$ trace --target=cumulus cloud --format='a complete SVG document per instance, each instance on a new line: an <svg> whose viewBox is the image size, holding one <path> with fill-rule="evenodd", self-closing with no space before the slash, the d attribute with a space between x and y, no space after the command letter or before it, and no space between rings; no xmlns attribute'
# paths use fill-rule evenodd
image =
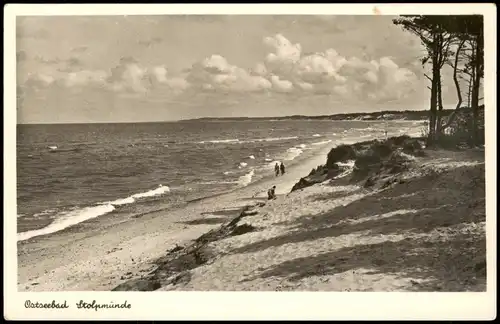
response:
<svg viewBox="0 0 500 324"><path fill-rule="evenodd" d="M253 73L242 68L231 64L222 55L213 55L195 64L189 72L187 79L190 83L197 85L206 90L217 90L239 92L244 92L263 91L272 87L271 82L258 73L266 73L263 70Z"/></svg>
<svg viewBox="0 0 500 324"><path fill-rule="evenodd" d="M298 82L297 85L301 90L308 91L312 91L314 88L315 87L311 84L306 82Z"/></svg>
<svg viewBox="0 0 500 324"><path fill-rule="evenodd" d="M125 57L120 60L116 66L108 70L92 70L84 69L80 61L76 59L71 59L67 60L65 69L47 70L42 73L33 73L29 74L23 87L38 89L55 85L61 87L72 89L88 87L93 88L98 88L119 93L138 94L145 94L155 90L162 91L169 93L176 93L184 91L189 87L189 83L183 78L179 76L170 76L165 66L157 66L147 67L140 64L133 57Z"/></svg>
<svg viewBox="0 0 500 324"><path fill-rule="evenodd" d="M281 34L263 38L263 43L268 47L269 53L263 57L263 61L255 63L251 69L246 69L233 65L224 57L218 54L212 55L194 64L188 72L187 81L194 86L201 90L212 91L230 91L237 92L268 91L289 93L294 92L304 92L330 95L342 99L352 101L360 100L365 101L388 101L402 99L412 92L413 85L417 78L415 74L408 69L399 67L393 59L386 57L369 61L355 57L346 58L331 48L322 52L304 53L301 44L294 43Z"/></svg>
<svg viewBox="0 0 500 324"><path fill-rule="evenodd" d="M369 62L364 61L357 58L352 58L347 61L340 70L339 74L346 77L346 81L347 87L352 94L362 99L382 101L388 101L401 99L410 94L417 78L413 72L405 68L400 68L391 58L383 57L377 61L373 60Z"/></svg>
<svg viewBox="0 0 500 324"><path fill-rule="evenodd" d="M246 69L233 64L225 57L219 54L213 54L194 64L181 75L172 75L167 66L145 66L132 57L124 57L112 68L106 71L85 69L82 63L76 58L64 61L67 68L63 73L41 73L31 75L28 80L32 86L41 87L55 84L70 88L92 86L121 93L150 94L156 91L160 93L181 93L191 88L195 91L221 93L257 93L261 92L302 93L330 95L340 100L381 102L404 99L414 91L415 83L418 79L414 72L407 68L401 67L389 56L370 61L356 57L345 57L332 48L319 52L303 52L301 44L290 41L282 33L272 36L263 38L263 43L270 50L261 60L254 63L253 67Z"/></svg>
<svg viewBox="0 0 500 324"><path fill-rule="evenodd" d="M271 78L272 83L275 90L281 92L290 92L293 88L293 83L290 81L286 80L282 80L278 77L280 76L272 75Z"/></svg>
<svg viewBox="0 0 500 324"><path fill-rule="evenodd" d="M270 63L278 62L283 63L294 63L299 60L301 55L302 49L300 44L294 44L291 42L281 34L277 34L277 35L269 37L264 37L264 43L272 48L274 51L266 56L266 61Z"/></svg>
<svg viewBox="0 0 500 324"><path fill-rule="evenodd" d="M173 77L166 80L165 83L168 87L176 91L181 92L184 90L188 89L190 86L190 85L184 78L180 77Z"/></svg>
<svg viewBox="0 0 500 324"><path fill-rule="evenodd" d="M346 58L333 49L328 49L322 52L303 54L301 45L292 42L279 34L273 37L264 37L264 43L272 48L273 52L266 56L265 65L261 70L267 70L277 77L273 77L272 82L280 91L293 89L318 93L334 95L347 100L363 100L390 101L404 98L413 91L413 85L417 78L415 74L408 69L399 67L390 57L383 57L378 60L368 61L354 57Z"/></svg>
<svg viewBox="0 0 500 324"><path fill-rule="evenodd" d="M152 73L155 78L155 80L159 82L160 83L164 83L168 81L167 75L168 71L166 67L164 66L157 66L152 69Z"/></svg>
<svg viewBox="0 0 500 324"><path fill-rule="evenodd" d="M149 77L147 73L147 70L139 65L136 60L130 57L125 57L120 60L118 65L111 69L110 74L107 79L112 89L116 91L137 92L147 92L147 86L149 82Z"/></svg>
<svg viewBox="0 0 500 324"><path fill-rule="evenodd" d="M252 73L250 74L261 76L266 76L268 73L266 66L261 62L260 62L255 65L255 66L250 72Z"/></svg>
<svg viewBox="0 0 500 324"><path fill-rule="evenodd" d="M167 67L163 66L157 66L150 69L146 70L146 72L149 76L149 80L152 88L162 88L166 87L173 91L180 92L187 89L190 85L184 78L177 76L170 76Z"/></svg>
<svg viewBox="0 0 500 324"><path fill-rule="evenodd" d="M69 87L82 87L91 85L103 87L106 85L106 80L108 76L105 71L100 71L80 70L82 71L72 72L68 73L66 77L62 79L64 83L64 86Z"/></svg>

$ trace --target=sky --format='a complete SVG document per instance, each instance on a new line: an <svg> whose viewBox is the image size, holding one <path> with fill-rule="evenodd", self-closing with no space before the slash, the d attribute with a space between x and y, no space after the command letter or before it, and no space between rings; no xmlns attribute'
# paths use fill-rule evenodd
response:
<svg viewBox="0 0 500 324"><path fill-rule="evenodd" d="M418 39L392 23L393 16L315 15L292 16L258 15L247 16L227 15L180 15L130 16L44 16L18 17L16 23L18 123L72 123L165 121L204 117L316 115L387 110L427 110L429 103L428 85L420 59L424 52ZM444 105L453 105L457 98L450 73L445 71L443 83Z"/></svg>

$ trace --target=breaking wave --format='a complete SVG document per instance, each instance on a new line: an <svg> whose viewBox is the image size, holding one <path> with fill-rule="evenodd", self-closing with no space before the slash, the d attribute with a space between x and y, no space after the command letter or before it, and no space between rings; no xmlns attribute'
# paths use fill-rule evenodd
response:
<svg viewBox="0 0 500 324"><path fill-rule="evenodd" d="M251 171L244 175L239 177L238 184L241 186L246 186L251 183L253 177L255 173L253 169Z"/></svg>
<svg viewBox="0 0 500 324"><path fill-rule="evenodd" d="M29 239L33 237L54 233L80 223L109 213L115 210L116 206L118 206L135 203L137 199L158 196L170 191L170 187L159 185L158 188L145 192L135 194L128 197L108 202L100 203L95 206L91 206L83 208L74 209L69 211L63 212L57 215L55 220L49 225L43 228L35 230L23 232L17 234L17 240L21 241Z"/></svg>

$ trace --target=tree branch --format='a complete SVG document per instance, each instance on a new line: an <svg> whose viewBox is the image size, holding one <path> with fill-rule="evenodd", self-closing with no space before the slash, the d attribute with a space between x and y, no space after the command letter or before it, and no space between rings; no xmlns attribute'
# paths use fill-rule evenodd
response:
<svg viewBox="0 0 500 324"><path fill-rule="evenodd" d="M443 67L448 55L449 47L453 38L451 35L448 35L448 36L444 41L442 45L442 49L440 55L439 66L440 68Z"/></svg>

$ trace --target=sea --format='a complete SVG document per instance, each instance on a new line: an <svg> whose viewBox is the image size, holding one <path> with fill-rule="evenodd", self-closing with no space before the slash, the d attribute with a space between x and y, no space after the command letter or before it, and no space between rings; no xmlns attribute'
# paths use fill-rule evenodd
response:
<svg viewBox="0 0 500 324"><path fill-rule="evenodd" d="M352 142L384 137L387 130L388 136L419 133L423 122L415 121L345 121L311 120L259 120L219 121L194 120L188 121L152 123L68 124L26 124L17 126L17 222L18 242L38 236L48 235L90 220L97 221L106 215L124 219L162 209L166 209L216 194L237 190L273 175L275 163L279 161L290 167L311 151L329 145L334 146L344 142Z"/></svg>

